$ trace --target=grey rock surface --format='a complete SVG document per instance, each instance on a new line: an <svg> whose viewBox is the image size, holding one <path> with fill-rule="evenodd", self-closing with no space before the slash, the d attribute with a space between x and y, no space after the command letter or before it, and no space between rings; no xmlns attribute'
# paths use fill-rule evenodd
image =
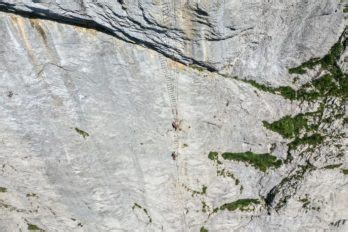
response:
<svg viewBox="0 0 348 232"><path fill-rule="evenodd" d="M320 108L321 101L312 103L286 99L278 94L262 91L248 83L213 72L187 66L181 63L194 61L232 75L254 79L261 83L298 87L292 80L298 76L289 74L287 68L295 66L313 57L323 57L341 36L346 23L342 11L344 4L336 1L174 1L77 1L15 1L1 0L0 31L0 231L27 231L38 229L49 231L202 231L203 227L211 231L348 231L348 175L343 171L348 169L347 156L347 129L342 118L335 118L330 110L339 111L346 103L336 96L324 100L335 106L321 112L333 121L316 129L322 135L334 134L335 138L328 137L312 151L303 154L310 146L300 146L294 153L293 161L285 164L289 139L263 127L263 121L272 122L288 115L293 116ZM263 171L247 163L223 160L220 153L249 151L259 154L268 153L283 161L283 165ZM260 202L232 210L222 210L223 204L254 198ZM315 70L302 75L299 83L309 81L317 74ZM291 179L303 166L310 169L297 179ZM219 162L212 160L207 155L213 151L219 152ZM341 67L346 67L347 50L340 60ZM275 187L277 191L272 202L268 202L269 195ZM98 23L96 31L84 23ZM285 199L287 203L279 209L275 207ZM34 15L51 19L36 19L28 17Z"/></svg>
<svg viewBox="0 0 348 232"><path fill-rule="evenodd" d="M254 0L235 1L207 0L103 0L42 0L38 1L28 0L0 0L0 9L7 11L14 11L61 21L91 26L118 36L120 38L146 46L184 63L196 63L230 75L237 75L244 78L253 79L274 85L280 85L288 82L287 69L313 57L320 57L326 53L342 32L345 26L345 22L343 13L344 1L338 0L290 0L286 1Z"/></svg>

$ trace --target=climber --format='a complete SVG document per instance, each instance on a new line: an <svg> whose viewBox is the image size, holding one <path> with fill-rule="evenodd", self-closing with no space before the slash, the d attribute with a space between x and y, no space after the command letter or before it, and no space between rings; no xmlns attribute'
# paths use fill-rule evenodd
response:
<svg viewBox="0 0 348 232"><path fill-rule="evenodd" d="M173 160L176 160L176 152L173 152L171 155Z"/></svg>
<svg viewBox="0 0 348 232"><path fill-rule="evenodd" d="M173 127L175 131L179 129L179 122L176 120L172 122L172 127Z"/></svg>

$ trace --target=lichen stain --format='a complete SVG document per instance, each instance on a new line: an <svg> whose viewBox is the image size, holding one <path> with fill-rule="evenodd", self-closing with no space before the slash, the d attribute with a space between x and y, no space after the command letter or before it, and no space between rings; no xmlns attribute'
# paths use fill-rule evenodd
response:
<svg viewBox="0 0 348 232"><path fill-rule="evenodd" d="M17 16L13 15L11 15L11 19L13 23L14 23L18 30L20 34L26 48L29 54L30 53L32 56L32 51L33 51L32 47L28 39L27 32L26 32L24 24L23 19Z"/></svg>
<svg viewBox="0 0 348 232"><path fill-rule="evenodd" d="M171 69L178 70L185 70L186 66L184 64L174 61L170 60L168 63L168 64Z"/></svg>
<svg viewBox="0 0 348 232"><path fill-rule="evenodd" d="M47 43L47 36L44 30L40 24L40 21L36 19L29 19L31 26L40 34L42 38L45 43L46 45Z"/></svg>
<svg viewBox="0 0 348 232"><path fill-rule="evenodd" d="M85 28L77 26L73 26L75 30L76 31L80 33L81 33L92 36L97 36L98 31L97 33L97 31L93 29Z"/></svg>
<svg viewBox="0 0 348 232"><path fill-rule="evenodd" d="M33 65L35 68L36 69L41 66L37 61L37 60L34 55L33 50L33 49L29 40L28 37L27 33L25 29L25 23L22 18L15 15L11 15L10 18L14 25L17 29L24 43L24 45L28 54L29 57L33 64ZM36 70L36 73L39 73L39 70Z"/></svg>

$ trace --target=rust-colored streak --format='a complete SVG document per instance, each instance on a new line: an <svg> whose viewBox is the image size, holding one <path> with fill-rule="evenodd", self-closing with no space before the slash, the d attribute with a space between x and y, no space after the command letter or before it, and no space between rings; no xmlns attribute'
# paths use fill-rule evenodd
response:
<svg viewBox="0 0 348 232"><path fill-rule="evenodd" d="M33 28L40 34L45 43L47 43L47 36L44 30L41 26L39 20L35 19L30 19L30 23Z"/></svg>
<svg viewBox="0 0 348 232"><path fill-rule="evenodd" d="M25 29L25 24L22 18L12 14L10 18L14 25L17 29L23 42L29 57L32 62L33 62L34 66L35 67L39 67L39 65L35 57L30 41L29 41L27 33ZM38 72L40 70L36 70L38 74Z"/></svg>

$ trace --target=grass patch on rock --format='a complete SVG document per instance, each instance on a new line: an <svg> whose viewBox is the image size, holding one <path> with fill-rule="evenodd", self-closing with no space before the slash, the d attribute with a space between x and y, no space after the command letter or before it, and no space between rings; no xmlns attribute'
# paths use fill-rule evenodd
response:
<svg viewBox="0 0 348 232"><path fill-rule="evenodd" d="M226 203L219 207L219 210L224 210L233 211L237 210L244 211L248 211L252 210L251 206L252 207L261 203L260 202L258 199L240 199L238 200L230 203Z"/></svg>
<svg viewBox="0 0 348 232"><path fill-rule="evenodd" d="M208 154L208 158L213 161L215 161L219 164L221 164L221 163L218 159L218 152L211 152Z"/></svg>
<svg viewBox="0 0 348 232"><path fill-rule="evenodd" d="M40 228L36 225L32 224L29 223L27 229L30 231L38 231L43 232L46 231Z"/></svg>
<svg viewBox="0 0 348 232"><path fill-rule="evenodd" d="M193 69L195 69L200 72L202 72L208 70L204 67L194 64L189 64L189 67Z"/></svg>
<svg viewBox="0 0 348 232"><path fill-rule="evenodd" d="M301 75L307 73L307 71L317 66L320 66L320 71L325 71L328 73L315 79L308 83L303 85L296 90L289 86L272 87L257 82L253 80L242 80L242 81L250 84L259 90L283 96L285 98L291 100L308 101L312 101L320 99L326 96L334 96L344 98L348 97L348 78L347 74L344 74L337 63L340 57L347 46L347 39L341 39L333 45L328 54L321 58L314 58L296 67L288 69L290 74L297 74ZM233 77L234 79L238 79L237 77Z"/></svg>
<svg viewBox="0 0 348 232"><path fill-rule="evenodd" d="M290 143L288 145L291 150L295 150L298 146L303 145L310 145L315 147L323 142L324 138L325 137L317 133L314 134L309 136L298 137Z"/></svg>
<svg viewBox="0 0 348 232"><path fill-rule="evenodd" d="M89 133L86 132L76 127L75 126L75 131L83 137L84 139L89 136Z"/></svg>
<svg viewBox="0 0 348 232"><path fill-rule="evenodd" d="M343 163L338 163L340 164L336 164L328 165L322 168L325 169L333 169L338 168L343 165L341 164Z"/></svg>
<svg viewBox="0 0 348 232"><path fill-rule="evenodd" d="M192 197L193 197L197 195L206 195L208 187L207 189L207 186L203 185L202 188L202 190L200 191L190 189L190 188L183 184L183 187L188 191L192 193Z"/></svg>
<svg viewBox="0 0 348 232"><path fill-rule="evenodd" d="M271 155L267 153L263 154L257 154L249 151L247 152L237 153L233 153L227 152L222 154L222 157L226 160L230 160L248 163L249 164L258 169L264 172L266 172L270 167L278 168L282 165L282 161L276 157Z"/></svg>
<svg viewBox="0 0 348 232"><path fill-rule="evenodd" d="M299 134L302 129L308 129L309 127L307 118L302 114L300 114L293 117L289 116L286 116L277 121L270 123L263 121L263 125L268 129L278 133L284 137L285 138L293 138Z"/></svg>
<svg viewBox="0 0 348 232"><path fill-rule="evenodd" d="M339 39L331 48L325 56L311 59L296 67L291 68L288 70L290 74L297 74L296 79L300 79L302 75L309 73L312 80L305 84L295 87L287 86L273 87L258 83L253 80L241 80L262 91L278 95L286 99L296 102L300 107L305 102L306 111L312 110L311 112L298 114L293 116L288 115L273 122L263 122L264 127L279 134L284 138L292 140L288 143L287 158L284 162L287 163L292 161L294 155L301 159L301 164L296 164L291 173L272 189L265 197L265 201L267 205L268 209L274 209L278 212L287 203L288 199L295 195L299 185L303 179L306 173L316 169L310 162L321 160L332 163L331 158L335 162L343 157L344 152L344 148L341 144L345 135L342 129L348 122L347 116L345 117L348 94L348 74L343 71L339 62L344 51L346 50L348 42L345 31ZM248 156L239 154L229 156L237 159L257 166L261 164L253 159L256 157L250 154ZM325 152L329 149L321 149L323 145L335 150L335 152ZM336 168L341 167L334 165L326 165L326 169ZM348 175L348 169L341 169L343 174ZM268 165L262 166L264 171ZM239 80L237 77L232 78Z"/></svg>

